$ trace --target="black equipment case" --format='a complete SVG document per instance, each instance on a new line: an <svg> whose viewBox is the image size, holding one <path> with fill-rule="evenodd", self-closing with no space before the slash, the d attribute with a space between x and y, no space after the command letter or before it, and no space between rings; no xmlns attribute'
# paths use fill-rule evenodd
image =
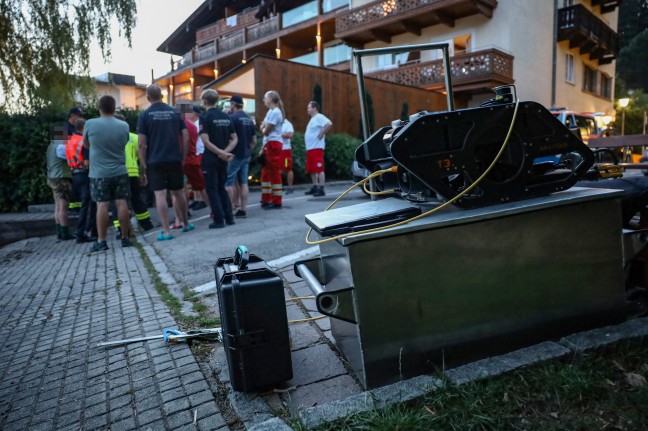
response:
<svg viewBox="0 0 648 431"><path fill-rule="evenodd" d="M216 262L215 271L224 347L226 352L232 387L237 391L249 392L271 387L284 381L292 379L292 365L283 281L262 259L250 253L242 246L237 249L234 257L221 258Z"/></svg>

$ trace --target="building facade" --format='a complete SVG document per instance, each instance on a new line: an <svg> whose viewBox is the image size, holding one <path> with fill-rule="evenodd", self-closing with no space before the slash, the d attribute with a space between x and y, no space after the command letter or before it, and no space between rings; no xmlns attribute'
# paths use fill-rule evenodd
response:
<svg viewBox="0 0 648 431"><path fill-rule="evenodd" d="M535 100L548 108L562 108L575 111L613 113L615 61L619 48L617 25L619 0L315 0L311 1L293 0L226 0L221 2L206 0L157 50L179 56L168 73L154 81L167 88L171 104L181 100L196 100L204 88L215 88L227 95L237 93L248 99L253 111L263 108L261 101L264 89L256 89L254 74L241 67L258 54L329 70L354 73L352 50L432 43L448 43L449 47L455 107L463 108L476 106L492 97L491 89L498 85L515 84L520 100ZM363 58L363 71L366 76L394 83L444 93L444 75L440 50L374 56Z"/></svg>

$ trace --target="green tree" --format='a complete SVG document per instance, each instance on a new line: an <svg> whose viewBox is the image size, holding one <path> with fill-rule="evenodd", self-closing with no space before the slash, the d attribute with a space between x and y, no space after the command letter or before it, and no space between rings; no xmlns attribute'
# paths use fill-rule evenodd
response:
<svg viewBox="0 0 648 431"><path fill-rule="evenodd" d="M648 54L645 47L648 46L648 0L624 0L621 4L619 10L618 31L620 38L621 49L617 61L617 77L623 80L627 89L640 88L648 93Z"/></svg>
<svg viewBox="0 0 648 431"><path fill-rule="evenodd" d="M55 110L70 105L76 90L87 88L87 78L76 78L88 75L90 50L93 41L97 41L104 58L110 59L111 29L116 23L119 28L119 36L131 43L131 31L135 26L137 9L135 0L111 0L93 1L71 0L0 0L0 87L4 95L3 108L18 101L27 99L30 103L21 103L19 110L34 111L44 108Z"/></svg>

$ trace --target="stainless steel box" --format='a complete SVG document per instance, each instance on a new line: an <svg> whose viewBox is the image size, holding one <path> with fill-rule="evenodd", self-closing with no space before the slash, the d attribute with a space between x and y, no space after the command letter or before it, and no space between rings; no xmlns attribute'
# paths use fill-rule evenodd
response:
<svg viewBox="0 0 648 431"><path fill-rule="evenodd" d="M355 235L320 245L320 259L297 263L296 271L317 295L318 309L331 316L332 336L366 388L373 388L414 376L457 365L582 330L624 320L624 284L620 205L621 191L573 188L548 196L471 210L447 209L408 224L378 232ZM394 199L363 203L362 211L348 207L305 216L309 224L319 231L354 213L390 211L410 203Z"/></svg>

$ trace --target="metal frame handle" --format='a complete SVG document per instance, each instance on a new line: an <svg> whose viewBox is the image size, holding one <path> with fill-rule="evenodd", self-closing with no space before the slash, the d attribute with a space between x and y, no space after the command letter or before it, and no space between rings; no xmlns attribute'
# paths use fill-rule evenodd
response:
<svg viewBox="0 0 648 431"><path fill-rule="evenodd" d="M451 76L449 54L449 43L434 43L430 44L407 45L396 47L377 48L362 50L353 50L352 54L355 58L356 62L356 72L357 76L360 102L364 140L367 140L370 135L367 102L361 57L385 54L402 53L416 51L422 51L436 49L442 50L443 54L443 61L445 73L445 85L447 93L447 101L448 111L454 111L454 100L451 80Z"/></svg>

